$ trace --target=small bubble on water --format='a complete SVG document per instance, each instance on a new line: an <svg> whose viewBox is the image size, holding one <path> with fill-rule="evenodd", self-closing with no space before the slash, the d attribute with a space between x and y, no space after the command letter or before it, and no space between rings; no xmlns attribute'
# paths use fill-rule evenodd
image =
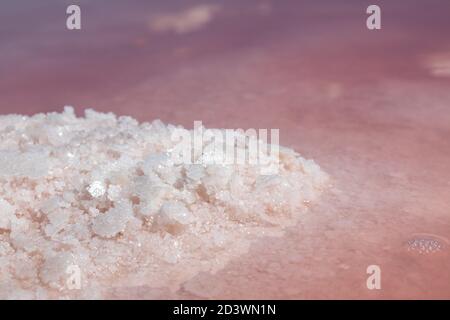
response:
<svg viewBox="0 0 450 320"><path fill-rule="evenodd" d="M406 244L408 252L412 252L417 253L422 255L429 254L437 253L445 250L446 246L448 242L447 240L438 236L433 235L429 234L415 234L412 238L408 240Z"/></svg>

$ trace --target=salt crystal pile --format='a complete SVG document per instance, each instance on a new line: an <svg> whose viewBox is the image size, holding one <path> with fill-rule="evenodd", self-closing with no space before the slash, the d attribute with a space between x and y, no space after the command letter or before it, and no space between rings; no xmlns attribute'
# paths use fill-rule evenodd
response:
<svg viewBox="0 0 450 320"><path fill-rule="evenodd" d="M202 271L217 272L230 260L247 251L250 242L261 236L281 235L283 229L294 224L306 209L306 204L316 198L326 183L327 177L313 161L303 159L291 149L281 148L279 174L270 176L261 174L256 165L210 165L175 163L171 161L174 144L172 133L176 130L186 130L179 126L165 125L159 121L139 124L135 119L87 110L84 118L77 118L69 106L61 113L39 114L31 117L12 115L0 116L0 298L54 299L59 298L105 298L111 288L137 286L163 287L175 290L184 282Z"/></svg>

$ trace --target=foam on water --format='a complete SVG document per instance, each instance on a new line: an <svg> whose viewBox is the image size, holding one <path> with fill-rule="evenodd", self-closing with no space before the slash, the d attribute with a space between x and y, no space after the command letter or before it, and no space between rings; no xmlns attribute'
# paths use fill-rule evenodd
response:
<svg viewBox="0 0 450 320"><path fill-rule="evenodd" d="M415 234L407 241L406 246L408 252L415 253L422 255L435 254L443 251L447 249L448 244L448 240L442 237L436 235L430 234Z"/></svg>

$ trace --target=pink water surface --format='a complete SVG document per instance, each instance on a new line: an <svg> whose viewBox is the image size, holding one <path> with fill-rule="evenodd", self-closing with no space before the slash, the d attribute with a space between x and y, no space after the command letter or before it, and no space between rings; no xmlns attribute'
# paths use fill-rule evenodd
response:
<svg viewBox="0 0 450 320"><path fill-rule="evenodd" d="M304 156L315 160L332 177L333 185L300 221L281 238L263 240L253 245L249 253L237 259L217 274L199 274L176 292L151 288L145 284L140 288L118 289L112 292L112 297L143 298L361 298L366 299L389 298L450 298L450 94L450 57L450 3L446 1L376 1L382 7L382 30L370 32L365 25L367 1L217 1L219 8L210 21L197 30L181 34L152 31L149 26L158 15L181 11L205 1L76 1L82 7L82 30L70 31L65 28L66 8L72 1L12 1L0 4L0 114L60 111L64 105L73 105L80 115L85 107L133 116L142 121L156 119L192 127L193 120L201 120L207 126L233 128L280 128L281 144L294 148ZM408 251L408 241L429 237L441 243L441 251L425 254ZM366 267L379 264L382 272L382 290L367 290Z"/></svg>

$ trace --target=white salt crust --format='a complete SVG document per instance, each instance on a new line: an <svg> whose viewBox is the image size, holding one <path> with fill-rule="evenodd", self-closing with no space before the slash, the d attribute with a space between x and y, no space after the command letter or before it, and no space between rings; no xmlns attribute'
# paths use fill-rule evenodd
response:
<svg viewBox="0 0 450 320"><path fill-rule="evenodd" d="M326 184L327 176L312 160L305 160L291 149L280 148L280 173L271 176L261 175L256 165L209 165L174 163L169 160L174 144L172 133L176 130L186 130L179 126L166 125L159 121L139 124L135 119L87 110L84 118L77 118L69 106L61 113L38 114L31 117L12 115L0 116L0 299L28 298L37 299L72 298L106 298L111 288L136 286L165 287L175 290L184 282L202 271L215 272L220 269L230 260L245 252L251 242L259 237L281 235L284 228L293 225ZM81 289L68 285L74 266L80 269Z"/></svg>

